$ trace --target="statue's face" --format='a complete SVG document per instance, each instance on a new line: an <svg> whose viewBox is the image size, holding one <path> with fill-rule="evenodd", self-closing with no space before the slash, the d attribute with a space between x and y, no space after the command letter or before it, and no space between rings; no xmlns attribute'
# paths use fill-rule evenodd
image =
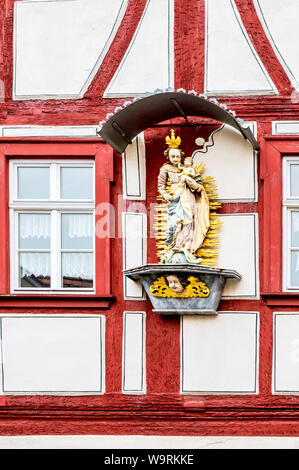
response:
<svg viewBox="0 0 299 470"><path fill-rule="evenodd" d="M174 166L178 166L178 165L181 161L181 154L180 149L171 149L170 148L168 157L170 161Z"/></svg>
<svg viewBox="0 0 299 470"><path fill-rule="evenodd" d="M192 158L186 158L184 162L185 166L190 167L192 166L193 162Z"/></svg>
<svg viewBox="0 0 299 470"><path fill-rule="evenodd" d="M168 283L170 289L177 294L183 293L185 289L181 283L178 277L174 275L168 275L170 276L166 276Z"/></svg>

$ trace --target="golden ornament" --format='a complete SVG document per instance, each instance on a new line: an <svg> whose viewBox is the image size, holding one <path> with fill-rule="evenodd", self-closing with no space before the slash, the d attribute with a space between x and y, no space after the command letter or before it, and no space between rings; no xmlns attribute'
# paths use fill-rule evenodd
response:
<svg viewBox="0 0 299 470"><path fill-rule="evenodd" d="M210 291L206 284L198 279L197 277L191 276L188 277L189 284L186 287L182 293L177 293L172 290L167 284L164 276L159 278L151 285L149 290L152 295L158 297L170 297L179 298L202 297L207 297L210 295Z"/></svg>

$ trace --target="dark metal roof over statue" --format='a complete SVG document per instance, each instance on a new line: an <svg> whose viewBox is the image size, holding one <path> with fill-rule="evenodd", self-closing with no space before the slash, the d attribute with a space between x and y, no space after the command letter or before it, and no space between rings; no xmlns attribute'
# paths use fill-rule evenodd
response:
<svg viewBox="0 0 299 470"><path fill-rule="evenodd" d="M259 150L259 146L250 128L244 128L239 123L231 114L220 106L209 100L188 93L174 92L162 92L141 99L124 108L111 117L99 132L103 139L113 147L118 153L123 153L127 147L137 135L146 129L158 123L173 118L182 117L188 121L188 116L200 116L213 119L229 125L241 133L245 139L248 139L255 150Z"/></svg>

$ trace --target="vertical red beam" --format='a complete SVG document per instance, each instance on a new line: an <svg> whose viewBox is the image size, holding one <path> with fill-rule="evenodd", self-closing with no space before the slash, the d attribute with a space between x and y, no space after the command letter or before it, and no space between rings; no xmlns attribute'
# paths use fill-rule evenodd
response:
<svg viewBox="0 0 299 470"><path fill-rule="evenodd" d="M259 337L259 395L264 397L266 401L272 398L272 379L273 357L273 314L272 310L265 306L261 304L259 308L260 311L259 316L260 320Z"/></svg>
<svg viewBox="0 0 299 470"><path fill-rule="evenodd" d="M4 81L5 89L5 97L6 101L10 102L12 101L13 83L13 33L14 11L14 5L17 0L4 0L1 2L0 15L0 22L4 25L2 26L3 36L3 47L2 52L3 52L1 77Z"/></svg>
<svg viewBox="0 0 299 470"><path fill-rule="evenodd" d="M261 177L264 187L263 196L264 200L263 209L263 253L264 257L263 262L262 289L262 293L281 292L282 288L282 159L280 151L272 145L261 138Z"/></svg>
<svg viewBox="0 0 299 470"><path fill-rule="evenodd" d="M198 92L204 92L205 56L205 0L174 0L174 75L175 89L182 88L189 90L195 89Z"/></svg>
<svg viewBox="0 0 299 470"><path fill-rule="evenodd" d="M113 179L113 149L108 145L97 146L98 150L95 155L95 223L96 229L95 246L96 258L95 269L96 291L97 295L111 295L111 237L113 234L113 209L110 203L110 184ZM107 221L103 227L103 220Z"/></svg>
<svg viewBox="0 0 299 470"><path fill-rule="evenodd" d="M180 392L180 375L181 371L180 354L180 316L167 317L152 312L152 308L148 300L146 311L147 311L146 324L147 329L146 342L146 359L147 369L146 373L147 381L147 394L163 394L170 401L174 395L176 399Z"/></svg>
<svg viewBox="0 0 299 470"><path fill-rule="evenodd" d="M1 265L0 276L0 294L4 294L9 293L10 289L10 283L9 274L10 270L9 249L9 210L8 206L9 170L8 160L4 154L0 152L0 182L1 180L0 189L0 221L1 219L0 228L0 261Z"/></svg>

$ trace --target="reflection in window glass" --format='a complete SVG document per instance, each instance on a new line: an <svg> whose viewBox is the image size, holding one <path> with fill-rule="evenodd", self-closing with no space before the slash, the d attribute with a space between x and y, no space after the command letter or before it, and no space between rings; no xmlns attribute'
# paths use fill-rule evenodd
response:
<svg viewBox="0 0 299 470"><path fill-rule="evenodd" d="M292 251L291 254L291 283L292 287L298 287L299 285L299 251Z"/></svg>
<svg viewBox="0 0 299 470"><path fill-rule="evenodd" d="M62 253L62 287L93 288L93 257L92 253L77 253L70 252L66 253Z"/></svg>
<svg viewBox="0 0 299 470"><path fill-rule="evenodd" d="M299 164L291 164L290 167L290 195L293 196L299 196Z"/></svg>
<svg viewBox="0 0 299 470"><path fill-rule="evenodd" d="M50 253L40 253L26 252L19 254L19 287L36 288L47 288L51 287L50 264Z"/></svg>
<svg viewBox="0 0 299 470"><path fill-rule="evenodd" d="M61 167L61 171L60 175L61 179L61 199L80 199L93 200L93 171L91 167Z"/></svg>
<svg viewBox="0 0 299 470"><path fill-rule="evenodd" d="M18 167L18 199L50 199L50 172L49 167Z"/></svg>
<svg viewBox="0 0 299 470"><path fill-rule="evenodd" d="M292 211L291 214L291 246L294 248L299 248L299 211Z"/></svg>
<svg viewBox="0 0 299 470"><path fill-rule="evenodd" d="M27 213L25 214L19 214L19 248L28 249L50 249L50 214L41 214Z"/></svg>
<svg viewBox="0 0 299 470"><path fill-rule="evenodd" d="M81 214L75 213L73 214L62 214L62 222L61 226L62 228L62 249L93 249L93 214Z"/></svg>

